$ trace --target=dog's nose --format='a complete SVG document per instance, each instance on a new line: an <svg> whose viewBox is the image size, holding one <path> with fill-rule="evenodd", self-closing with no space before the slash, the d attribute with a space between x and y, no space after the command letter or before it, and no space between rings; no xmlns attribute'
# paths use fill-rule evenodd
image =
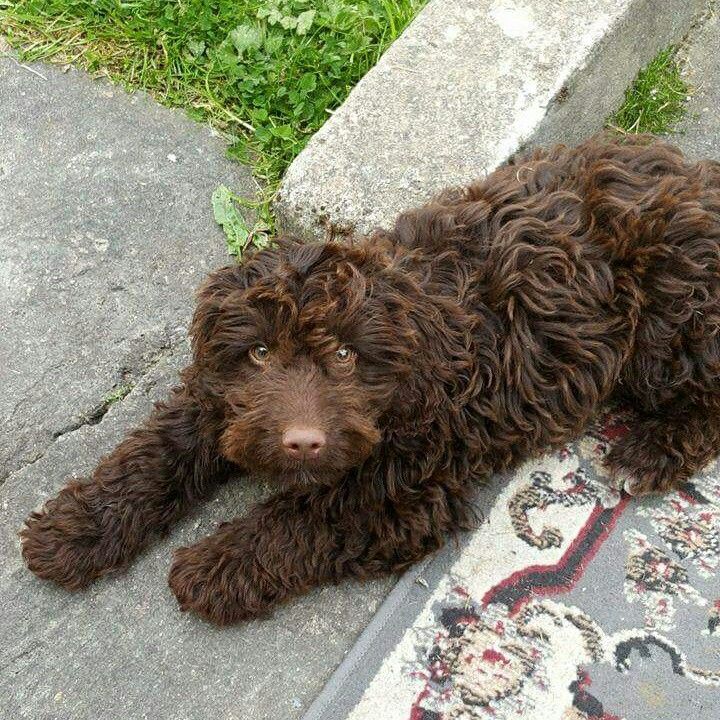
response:
<svg viewBox="0 0 720 720"><path fill-rule="evenodd" d="M292 458L305 460L318 457L326 443L326 437L324 432L318 428L303 426L292 426L283 432L282 443L286 453Z"/></svg>

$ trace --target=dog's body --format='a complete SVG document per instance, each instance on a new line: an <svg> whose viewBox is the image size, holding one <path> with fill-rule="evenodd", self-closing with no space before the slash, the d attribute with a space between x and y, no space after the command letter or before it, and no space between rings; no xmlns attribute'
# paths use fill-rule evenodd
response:
<svg viewBox="0 0 720 720"><path fill-rule="evenodd" d="M472 495L478 480L577 436L603 403L620 397L638 409L639 421L608 453L608 469L632 493L663 491L685 480L720 451L720 163L687 164L676 150L644 138L619 142L599 136L577 148L541 151L497 170L485 180L400 217L394 229L350 244L302 245L290 240L212 275L201 292L193 324L194 360L170 400L102 462L88 483L73 482L31 517L22 533L24 556L33 572L73 589L130 562L154 532L165 529L235 469L257 470L284 480L283 489L274 497L192 547L178 550L169 581L181 604L220 624L256 616L316 584L399 570L440 546L447 534L473 524Z"/></svg>

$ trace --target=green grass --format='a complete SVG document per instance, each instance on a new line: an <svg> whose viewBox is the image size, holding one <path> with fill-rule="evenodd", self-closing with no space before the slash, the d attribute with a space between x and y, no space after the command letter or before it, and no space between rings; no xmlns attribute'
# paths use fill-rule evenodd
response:
<svg viewBox="0 0 720 720"><path fill-rule="evenodd" d="M126 87L146 90L164 105L185 108L196 120L209 122L231 137L230 156L252 165L262 187L255 201L243 200L221 186L212 197L213 214L226 233L229 253L239 256L247 245L266 245L274 228L270 205L283 171L359 80L428 0L109 0L0 0L0 30L26 59L72 63L108 77ZM245 216L256 218L250 224Z"/></svg>
<svg viewBox="0 0 720 720"><path fill-rule="evenodd" d="M173 0L0 0L0 29L28 60L48 59L79 64L89 70L105 73L126 86L148 90L162 104L186 108L197 120L207 120L236 138L230 154L254 165L257 175L272 187L306 143L418 11L426 0Z"/></svg>
<svg viewBox="0 0 720 720"><path fill-rule="evenodd" d="M259 248L267 247L271 242L274 225L270 204L272 193L267 191L259 193L260 197L254 202L237 195L225 186L221 185L214 191L211 199L215 221L221 226L225 234L229 254L240 258L244 250L250 245ZM254 217L254 222L248 223L247 216ZM244 213L240 210L241 206L250 211Z"/></svg>
<svg viewBox="0 0 720 720"><path fill-rule="evenodd" d="M642 70L626 92L624 101L620 109L607 121L610 126L628 133L642 133L665 134L672 132L685 114L689 88L683 79L681 73L682 67L676 56L675 47L670 47L660 53Z"/></svg>
<svg viewBox="0 0 720 720"><path fill-rule="evenodd" d="M104 407L108 407L125 398L132 390L132 385L128 384L122 384L115 388L104 397L103 402Z"/></svg>

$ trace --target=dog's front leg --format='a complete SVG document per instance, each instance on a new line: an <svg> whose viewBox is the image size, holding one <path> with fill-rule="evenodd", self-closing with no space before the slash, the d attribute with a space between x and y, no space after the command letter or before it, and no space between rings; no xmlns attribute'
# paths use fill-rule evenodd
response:
<svg viewBox="0 0 720 720"><path fill-rule="evenodd" d="M320 584L337 582L345 577L366 578L401 570L441 546L447 532L468 524L457 513L458 507L449 508L443 493L413 494L412 502L379 502L367 507L333 488L308 488L285 491L256 507L246 516L221 525L217 532L192 546L178 549L170 572L169 583L183 610L190 610L215 623L224 625L267 614L273 607Z"/></svg>
<svg viewBox="0 0 720 720"><path fill-rule="evenodd" d="M186 389L178 388L167 403L158 405L145 425L132 433L108 456L101 461L89 481L73 481L67 485L39 511L31 513L21 534L23 556L29 568L41 578L50 579L71 590L79 589L103 574L127 565L140 551L154 532L165 530L217 481L226 476L229 468L218 458L212 422Z"/></svg>

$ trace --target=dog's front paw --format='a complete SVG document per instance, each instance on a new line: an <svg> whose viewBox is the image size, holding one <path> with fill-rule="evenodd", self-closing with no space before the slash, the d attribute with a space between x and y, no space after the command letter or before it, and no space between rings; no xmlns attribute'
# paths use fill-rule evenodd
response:
<svg viewBox="0 0 720 720"><path fill-rule="evenodd" d="M101 548L102 531L84 499L85 486L74 482L65 488L38 512L32 512L26 521L26 527L21 530L22 554L28 568L40 578L51 580L71 591L82 588L107 571L109 560L105 548Z"/></svg>
<svg viewBox="0 0 720 720"><path fill-rule="evenodd" d="M694 465L683 450L682 437L678 437L679 427L662 419L649 418L636 423L623 435L614 442L604 459L604 463L616 488L632 496L655 495L668 492L680 487L689 479Z"/></svg>
<svg viewBox="0 0 720 720"><path fill-rule="evenodd" d="M276 593L256 567L252 555L244 553L236 547L225 547L212 536L192 546L176 549L168 581L183 611L191 610L205 619L218 625L227 625L267 614L268 610L275 604Z"/></svg>
<svg viewBox="0 0 720 720"><path fill-rule="evenodd" d="M662 494L681 486L686 479L677 466L676 458L642 448L634 456L622 446L617 449L613 448L605 459L605 464L609 471L613 484L617 489L635 497Z"/></svg>
<svg viewBox="0 0 720 720"><path fill-rule="evenodd" d="M632 496L641 496L647 494L652 494L652 488L654 484L652 481L649 482L644 478L635 475L625 470L618 470L613 473L612 480L613 486L619 491Z"/></svg>

